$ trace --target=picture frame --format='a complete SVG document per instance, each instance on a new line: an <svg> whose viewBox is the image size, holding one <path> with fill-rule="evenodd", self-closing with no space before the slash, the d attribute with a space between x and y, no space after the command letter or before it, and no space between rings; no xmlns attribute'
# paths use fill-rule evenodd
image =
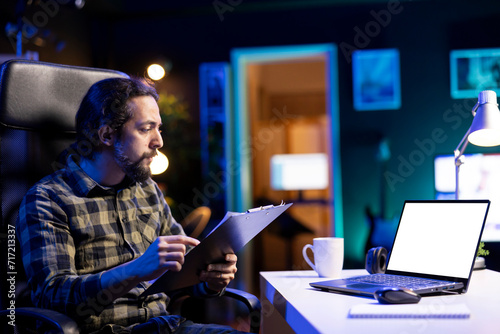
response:
<svg viewBox="0 0 500 334"><path fill-rule="evenodd" d="M470 49L454 50L450 51L450 83L451 97L455 99L477 98L480 91L487 90L492 90L500 95L500 48L486 48L484 49Z"/></svg>
<svg viewBox="0 0 500 334"><path fill-rule="evenodd" d="M352 57L353 81L353 103L355 111L386 110L395 110L401 108L400 58L399 49L376 49L372 50L357 50L353 52Z"/></svg>

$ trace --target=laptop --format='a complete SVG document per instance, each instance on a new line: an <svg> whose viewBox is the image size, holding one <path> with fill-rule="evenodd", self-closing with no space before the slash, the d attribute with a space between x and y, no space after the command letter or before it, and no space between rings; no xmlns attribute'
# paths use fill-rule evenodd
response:
<svg viewBox="0 0 500 334"><path fill-rule="evenodd" d="M490 200L407 200L404 204L398 227L389 256L385 273L357 276L352 278L329 280L310 283L312 287L331 292L345 293L372 297L374 292L385 287L405 287L421 295L448 292L465 293L467 290L490 204Z"/></svg>

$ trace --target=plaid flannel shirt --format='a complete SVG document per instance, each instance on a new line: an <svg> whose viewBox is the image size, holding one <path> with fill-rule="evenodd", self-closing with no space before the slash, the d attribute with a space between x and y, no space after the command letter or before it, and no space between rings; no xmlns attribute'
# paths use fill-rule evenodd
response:
<svg viewBox="0 0 500 334"><path fill-rule="evenodd" d="M72 317L86 333L105 329L114 332L129 332L134 324L144 322L153 317L168 315L166 309L169 299L164 293L149 296L143 299L138 297L151 283L143 282L118 299L111 301L101 288L100 279L104 271L139 257L158 236L184 234L182 227L175 221L156 183L150 179L142 183L131 182L119 190L101 186L88 176L70 156L65 168L41 180L26 195L20 208L17 226L23 261L32 293L32 300L37 307L54 309ZM192 289L193 294L208 294L200 283ZM172 317L172 327L177 326L178 318Z"/></svg>

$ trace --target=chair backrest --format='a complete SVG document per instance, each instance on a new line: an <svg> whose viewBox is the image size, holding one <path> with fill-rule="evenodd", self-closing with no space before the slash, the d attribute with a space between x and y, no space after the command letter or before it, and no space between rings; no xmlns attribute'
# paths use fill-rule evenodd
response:
<svg viewBox="0 0 500 334"><path fill-rule="evenodd" d="M82 99L92 84L103 79L114 77L128 77L124 74L117 71L71 66L24 60L11 60L0 66L0 215L1 222L0 240L2 265L0 269L0 286L2 293L0 297L0 307L5 309L11 299L9 282L6 280L11 276L15 276L16 287L19 288L25 278L20 253L12 248L13 233L19 205L28 189L44 176L53 172L62 165L56 162L59 154L75 140L75 116Z"/></svg>

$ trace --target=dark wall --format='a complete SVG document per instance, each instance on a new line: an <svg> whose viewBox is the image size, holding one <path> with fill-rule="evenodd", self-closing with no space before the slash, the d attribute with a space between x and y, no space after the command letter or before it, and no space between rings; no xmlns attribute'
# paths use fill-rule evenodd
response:
<svg viewBox="0 0 500 334"><path fill-rule="evenodd" d="M324 2L305 2L301 5L294 2L258 2L232 1L238 5L215 9L211 0L208 5L163 11L157 10L149 12L122 10L117 14L111 11L83 9L73 22L79 26L78 33L84 32L80 37L74 38L60 54L46 54L42 49L40 60L53 61L114 68L132 74L142 75L146 64L153 58L161 56L169 58L173 65L171 74L163 85L170 93L182 96L189 104L191 112L196 119L198 112L198 67L201 62L229 61L231 49L239 47L329 43L363 49L396 48L400 50L402 105L399 110L355 112L352 101L352 73L349 55L339 49L338 63L344 221L346 244L346 267L359 266L364 262L364 246L367 230L364 214L365 208L369 207L377 214L381 209L381 187L385 186L385 211L388 218L399 213L404 199L428 199L434 197L433 155L445 153L451 154L472 121L469 112L476 100L455 100L450 97L449 54L451 49L469 48L500 47L500 31L497 27L500 17L500 3L489 1L394 1L352 5L328 4ZM384 170L376 158L378 144L383 137L390 142L391 158ZM186 189L192 189L192 185L186 176ZM61 15L57 20L65 20Z"/></svg>

